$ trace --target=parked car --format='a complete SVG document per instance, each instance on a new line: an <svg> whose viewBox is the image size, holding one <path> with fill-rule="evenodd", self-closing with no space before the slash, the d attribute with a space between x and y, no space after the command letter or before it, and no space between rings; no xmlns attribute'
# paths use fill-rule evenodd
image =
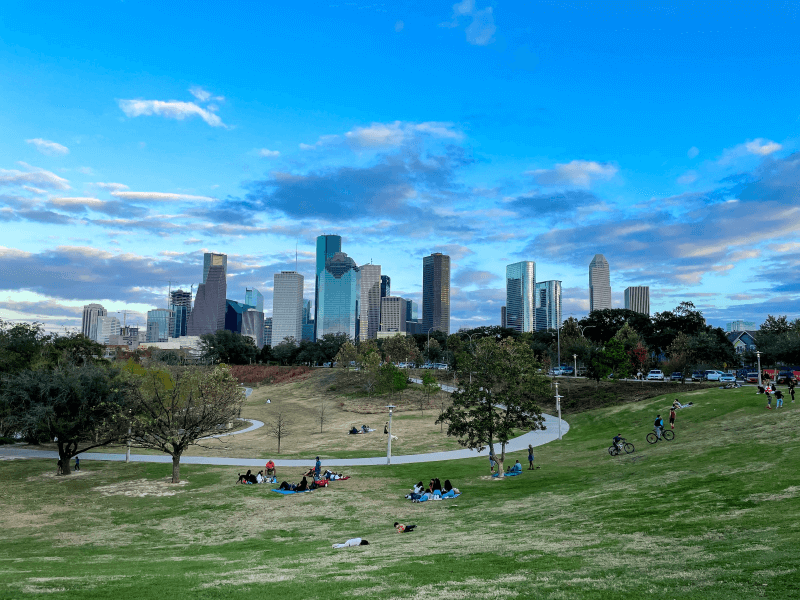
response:
<svg viewBox="0 0 800 600"><path fill-rule="evenodd" d="M719 376L718 382L723 383L732 383L736 382L736 378L735 375L728 373L724 373Z"/></svg>
<svg viewBox="0 0 800 600"><path fill-rule="evenodd" d="M673 372L670 377L671 382L672 381L682 381L683 379L683 374L680 372Z"/></svg>
<svg viewBox="0 0 800 600"><path fill-rule="evenodd" d="M780 371L777 377L776 383L781 384L787 384L790 382L795 380L794 373L791 371Z"/></svg>
<svg viewBox="0 0 800 600"><path fill-rule="evenodd" d="M556 369L550 369L548 373L549 375L554 376L560 376L564 374L562 369L558 368L554 368Z"/></svg>
<svg viewBox="0 0 800 600"><path fill-rule="evenodd" d="M704 373L704 378L708 381L719 381L720 376L724 375L725 373L721 371L717 370L706 370Z"/></svg>
<svg viewBox="0 0 800 600"><path fill-rule="evenodd" d="M664 381L664 375L662 371L660 370L650 370L646 378L648 380L659 380Z"/></svg>
<svg viewBox="0 0 800 600"><path fill-rule="evenodd" d="M748 372L746 376L746 381L750 383L758 383L758 379L759 375L758 372Z"/></svg>
<svg viewBox="0 0 800 600"><path fill-rule="evenodd" d="M696 371L692 373L691 380L694 381L702 381L704 378L704 373L699 371Z"/></svg>

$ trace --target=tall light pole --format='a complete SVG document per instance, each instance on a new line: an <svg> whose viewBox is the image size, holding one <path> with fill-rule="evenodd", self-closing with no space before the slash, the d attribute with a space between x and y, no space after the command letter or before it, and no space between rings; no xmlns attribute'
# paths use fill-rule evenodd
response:
<svg viewBox="0 0 800 600"><path fill-rule="evenodd" d="M579 325L577 325L579 328L581 332L582 337L585 337L584 334L585 329L592 328L596 328L596 326L590 325L582 327Z"/></svg>
<svg viewBox="0 0 800 600"><path fill-rule="evenodd" d="M387 465L391 465L391 452L392 430L392 421L393 409L396 407L393 405L389 405L385 408L389 408L388 442L387 445Z"/></svg>
<svg viewBox="0 0 800 600"><path fill-rule="evenodd" d="M755 353L757 354L758 366L758 387L762 386L762 377L761 373L760 356L760 350Z"/></svg>
<svg viewBox="0 0 800 600"><path fill-rule="evenodd" d="M562 439L561 430L561 414L560 399L561 397L558 392L558 380L555 383L555 396L557 405L558 417L558 439L560 440Z"/></svg>
<svg viewBox="0 0 800 600"><path fill-rule="evenodd" d="M577 378L577 354L573 354L574 364L574 378Z"/></svg>

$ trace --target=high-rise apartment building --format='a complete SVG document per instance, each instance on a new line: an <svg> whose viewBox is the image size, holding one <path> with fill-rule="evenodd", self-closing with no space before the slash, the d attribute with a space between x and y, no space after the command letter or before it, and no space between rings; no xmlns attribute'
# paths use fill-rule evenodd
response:
<svg viewBox="0 0 800 600"><path fill-rule="evenodd" d="M246 288L244 303L245 304L254 308L258 311L263 312L264 308L264 299L262 294L257 289L253 288Z"/></svg>
<svg viewBox="0 0 800 600"><path fill-rule="evenodd" d="M156 309L147 312L147 342L163 342L168 341L170 333L170 324L174 318L171 310L165 309Z"/></svg>
<svg viewBox="0 0 800 600"><path fill-rule="evenodd" d="M208 269L204 273L204 283L199 284L195 299L194 305L188 319L187 332L189 336L199 336L225 329L226 298L227 292L226 271L227 259L226 255L212 254L205 254Z"/></svg>
<svg viewBox="0 0 800 600"><path fill-rule="evenodd" d="M97 341L97 319L98 317L107 315L107 311L101 304L92 304L83 306L82 323L82 334L90 339Z"/></svg>
<svg viewBox="0 0 800 600"><path fill-rule="evenodd" d="M264 341L264 345L272 347L272 317L265 317L264 322L264 332L263 337Z"/></svg>
<svg viewBox="0 0 800 600"><path fill-rule="evenodd" d="M391 296L391 291L390 289L391 285L391 281L389 275L381 275L381 286L380 297L382 298L386 297Z"/></svg>
<svg viewBox="0 0 800 600"><path fill-rule="evenodd" d="M209 253L204 253L203 283L207 282L209 270L213 266L221 266L227 276L227 255L223 254Z"/></svg>
<svg viewBox="0 0 800 600"><path fill-rule="evenodd" d="M359 329L358 340L375 339L380 328L381 320L380 316L381 310L381 265L366 264L360 267L360 292Z"/></svg>
<svg viewBox="0 0 800 600"><path fill-rule="evenodd" d="M380 332L407 332L407 323L406 318L408 301L400 297L389 296L381 299L381 309L380 314L381 318L380 327Z"/></svg>
<svg viewBox="0 0 800 600"><path fill-rule="evenodd" d="M555 330L559 329L562 322L562 294L561 281L555 280L550 280L535 283L536 305L536 331L540 331Z"/></svg>
<svg viewBox="0 0 800 600"><path fill-rule="evenodd" d="M649 286L632 286L624 289L624 307L629 310L646 315L650 315L649 292Z"/></svg>
<svg viewBox="0 0 800 600"><path fill-rule="evenodd" d="M288 338L293 338L296 343L300 342L302 338L303 293L304 281L303 275L294 271L283 271L274 275L273 302L273 308L271 338L271 346L275 347Z"/></svg>
<svg viewBox="0 0 800 600"><path fill-rule="evenodd" d="M589 281L590 311L608 309L612 308L609 264L602 254L596 254L589 265Z"/></svg>
<svg viewBox="0 0 800 600"><path fill-rule="evenodd" d="M104 315L96 317L96 335L95 339L99 344L109 345L111 336L119 336L120 332L120 323L118 318L112 316Z"/></svg>
<svg viewBox="0 0 800 600"><path fill-rule="evenodd" d="M726 324L726 332L730 332L751 331L758 329L755 322L746 321L742 320L736 320Z"/></svg>
<svg viewBox="0 0 800 600"><path fill-rule="evenodd" d="M506 298L505 319L506 327L521 332L533 332L536 328L536 316L535 312L536 304L535 290L536 268L534 261L523 261L506 266Z"/></svg>
<svg viewBox="0 0 800 600"><path fill-rule="evenodd" d="M432 255L424 257L423 262L422 329L426 332L431 329L439 330L449 336L450 330L450 257L441 253L433 253Z"/></svg>
<svg viewBox="0 0 800 600"><path fill-rule="evenodd" d="M325 265L318 275L318 304L316 308L316 335L317 339L328 333L345 333L350 339L357 340L358 330L358 320L360 313L360 297L361 271L352 258L348 257L346 253L338 252L325 261Z"/></svg>
<svg viewBox="0 0 800 600"><path fill-rule="evenodd" d="M170 293L170 305L169 307L172 312L172 320L169 327L170 337L176 338L188 335L188 319L191 312L191 293L183 290L175 290Z"/></svg>
<svg viewBox="0 0 800 600"><path fill-rule="evenodd" d="M318 330L321 324L319 312L320 308L320 301L319 297L320 289L320 277L325 269L326 262L333 257L336 253L341 252L341 236L335 235L322 235L317 237L316 242L315 293L314 306L315 314L314 318L315 326L315 331L314 340L319 339L322 335Z"/></svg>

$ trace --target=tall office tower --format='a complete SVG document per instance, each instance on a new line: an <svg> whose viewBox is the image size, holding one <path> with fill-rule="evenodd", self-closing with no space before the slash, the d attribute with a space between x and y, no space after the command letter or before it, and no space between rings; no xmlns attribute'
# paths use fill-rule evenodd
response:
<svg viewBox="0 0 800 600"><path fill-rule="evenodd" d="M302 338L303 293L304 279L303 275L293 271L283 271L274 275L272 328L271 343L273 348L288 338L292 337L297 344Z"/></svg>
<svg viewBox="0 0 800 600"><path fill-rule="evenodd" d="M381 275L381 284L380 297L382 298L386 297L391 296L391 292L390 287L391 281L389 275Z"/></svg>
<svg viewBox="0 0 800 600"><path fill-rule="evenodd" d="M314 341L314 333L315 323L311 300L305 299L303 300L302 321L302 340Z"/></svg>
<svg viewBox="0 0 800 600"><path fill-rule="evenodd" d="M650 312L649 297L649 286L632 286L624 289L624 301L625 309L644 314L649 316Z"/></svg>
<svg viewBox="0 0 800 600"><path fill-rule="evenodd" d="M381 307L381 279L381 265L366 264L360 267L361 277L360 291L359 340L375 339L380 328L381 321L380 317Z"/></svg>
<svg viewBox="0 0 800 600"><path fill-rule="evenodd" d="M98 317L107 315L107 311L101 304L92 304L83 306L82 325L82 335L91 339L97 341L97 319Z"/></svg>
<svg viewBox="0 0 800 600"><path fill-rule="evenodd" d="M589 265L589 281L590 311L606 309L612 309L610 279L610 271L609 264L602 254L596 254Z"/></svg>
<svg viewBox="0 0 800 600"><path fill-rule="evenodd" d="M320 276L325 270L326 262L333 257L336 253L341 252L341 236L335 235L322 235L317 237L316 242L316 259L315 282L315 293L314 306L315 314L314 318L315 326L314 340L320 339L321 335L318 330L321 324L320 316L319 312L320 308Z"/></svg>
<svg viewBox="0 0 800 600"><path fill-rule="evenodd" d="M381 299L381 306L380 317L381 315L380 328L380 332L407 332L406 319L408 301L400 297L389 296Z"/></svg>
<svg viewBox="0 0 800 600"><path fill-rule="evenodd" d="M540 331L555 330L559 329L562 322L562 294L561 281L554 280L538 282L535 284L536 306L536 331Z"/></svg>
<svg viewBox="0 0 800 600"><path fill-rule="evenodd" d="M165 309L156 309L147 312L147 342L161 342L168 341L170 333L170 323L173 319L172 311ZM154 324L154 329L150 326Z"/></svg>
<svg viewBox="0 0 800 600"><path fill-rule="evenodd" d="M449 335L450 329L450 257L439 252L423 258L423 264L422 329L426 332L432 328Z"/></svg>
<svg viewBox="0 0 800 600"><path fill-rule="evenodd" d="M199 336L225 329L226 300L227 290L225 267L222 258L226 255L211 255L214 260L205 276L205 282L200 284L196 293L194 305L188 320L187 330L188 336Z"/></svg>
<svg viewBox="0 0 800 600"><path fill-rule="evenodd" d="M330 333L345 333L352 341L358 338L358 318L360 314L360 293L361 271L352 258L348 257L346 253L338 252L326 260L324 268L318 275L318 304L316 308L316 339L320 339L324 335Z"/></svg>
<svg viewBox="0 0 800 600"><path fill-rule="evenodd" d="M506 328L507 310L506 306L502 306L501 309L501 318L500 325L502 328Z"/></svg>
<svg viewBox="0 0 800 600"><path fill-rule="evenodd" d="M742 320L736 320L726 324L726 332L730 332L751 331L757 329L755 322L751 322Z"/></svg>
<svg viewBox="0 0 800 600"><path fill-rule="evenodd" d="M531 332L535 330L535 311L536 305L535 292L535 261L523 261L507 265L506 270L506 327L521 332Z"/></svg>
<svg viewBox="0 0 800 600"><path fill-rule="evenodd" d="M206 283L208 277L209 269L213 266L221 266L226 276L227 274L227 255L223 254L209 253L204 253L204 260L203 283Z"/></svg>
<svg viewBox="0 0 800 600"><path fill-rule="evenodd" d="M183 290L175 290L170 293L170 309L173 313L173 317L169 327L170 337L175 338L187 335L188 319L191 312L191 293Z"/></svg>
<svg viewBox="0 0 800 600"><path fill-rule="evenodd" d="M120 332L120 321L115 317L105 315L96 317L96 341L101 344L108 345L112 336L119 336Z"/></svg>
<svg viewBox="0 0 800 600"><path fill-rule="evenodd" d="M264 300L263 296L257 289L253 288L246 288L244 304L248 305L254 308L258 311L263 312L264 308Z"/></svg>
<svg viewBox="0 0 800 600"><path fill-rule="evenodd" d="M407 321L418 320L418 303L415 302L407 298L407 302L406 319Z"/></svg>
<svg viewBox="0 0 800 600"><path fill-rule="evenodd" d="M226 299L225 330L241 334L242 332L242 316L247 309L254 308L248 305L228 299Z"/></svg>
<svg viewBox="0 0 800 600"><path fill-rule="evenodd" d="M272 317L265 317L264 322L264 345L272 347Z"/></svg>

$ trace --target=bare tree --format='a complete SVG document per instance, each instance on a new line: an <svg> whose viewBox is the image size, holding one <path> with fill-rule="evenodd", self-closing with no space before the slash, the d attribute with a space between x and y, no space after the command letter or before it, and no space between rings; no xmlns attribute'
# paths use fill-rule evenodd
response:
<svg viewBox="0 0 800 600"><path fill-rule="evenodd" d="M267 424L267 432L269 436L277 439L278 446L277 449L277 453L280 454L280 447L282 439L289 436L292 423L289 419L283 417L281 412L278 412L274 420L268 423Z"/></svg>
<svg viewBox="0 0 800 600"><path fill-rule="evenodd" d="M132 375L135 384L131 390L133 402L130 418L130 441L133 446L159 450L172 456L173 469L171 482L180 483L180 459L185 450L191 446L210 447L200 442L219 431L220 426L236 418L245 399L242 389L226 365L218 365L210 371L202 371L196 368L149 369L141 375Z"/></svg>
<svg viewBox="0 0 800 600"><path fill-rule="evenodd" d="M439 411L439 417L437 420L440 424L440 432L443 432L444 419L442 418L450 403L448 399L448 395L440 389L437 395L436 404Z"/></svg>
<svg viewBox="0 0 800 600"><path fill-rule="evenodd" d="M319 406L316 413L320 426L320 433L323 433L323 425L329 421L328 409L328 405L323 401L322 401Z"/></svg>

